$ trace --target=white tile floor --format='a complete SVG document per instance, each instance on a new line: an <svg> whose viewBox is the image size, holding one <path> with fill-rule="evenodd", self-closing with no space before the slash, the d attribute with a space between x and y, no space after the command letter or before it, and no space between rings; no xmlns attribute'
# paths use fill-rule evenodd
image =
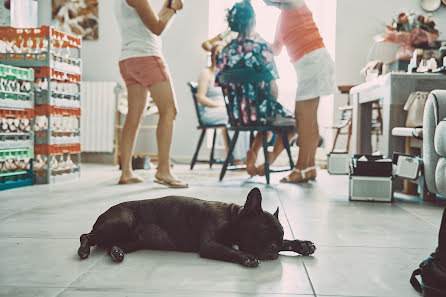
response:
<svg viewBox="0 0 446 297"><path fill-rule="evenodd" d="M317 182L303 185L285 185L277 183L282 174L274 174L271 186L266 186L263 178L248 179L245 172L229 172L223 182L218 182L219 166L211 170L205 165L198 165L191 173L186 165L174 167L179 177L188 181L192 187L182 190L170 190L151 182L154 171L143 171L146 183L120 186L116 184L119 174L116 167L100 165L84 165L80 181L54 185L45 185L0 192L0 296L70 297L85 296L113 297L124 296L134 297L151 296L246 296L281 297L286 296L413 297L418 296L408 282L412 270L435 249L442 206L410 200L398 200L393 203L375 203L349 202L347 198L347 177L327 176L325 171L320 172ZM280 206L280 219L285 229L285 237L313 240L318 248L313 257L303 257L292 254L281 255L277 261L264 261L257 269L250 269L234 264L202 259L195 254L155 251L141 251L128 254L122 264L113 263L103 250L94 249L88 259L80 261L76 253L80 235L89 231L98 216L112 205L123 201L158 197L175 194L242 204L249 190L256 185L263 193L264 209L270 211Z"/></svg>

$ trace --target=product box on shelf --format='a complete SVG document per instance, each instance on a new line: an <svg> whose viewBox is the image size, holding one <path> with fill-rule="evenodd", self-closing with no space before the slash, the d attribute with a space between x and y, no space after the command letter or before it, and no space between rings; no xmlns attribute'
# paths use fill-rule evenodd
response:
<svg viewBox="0 0 446 297"><path fill-rule="evenodd" d="M34 69L27 69L0 64L0 108L13 108L28 109L34 107L34 94L32 91L32 83L34 80Z"/></svg>
<svg viewBox="0 0 446 297"><path fill-rule="evenodd" d="M80 49L82 45L82 41L80 37L71 36L62 32L57 31L53 27L43 26L42 27L25 29L9 27L0 27L0 34L2 43L0 43L0 63L26 67L40 67L47 66L59 71L74 74L81 74L81 68Z"/></svg>
<svg viewBox="0 0 446 297"><path fill-rule="evenodd" d="M4 149L0 150L0 190L12 189L13 188L25 186L33 184L33 172L32 168L33 148L23 148L21 149Z"/></svg>
<svg viewBox="0 0 446 297"><path fill-rule="evenodd" d="M81 108L80 99L80 85L78 84L64 83L55 81L51 81L48 85L48 80L44 79L39 79L36 83L35 104L38 105L46 105L44 104L65 108Z"/></svg>
<svg viewBox="0 0 446 297"><path fill-rule="evenodd" d="M34 117L34 109L25 109L21 110L13 109L4 109L0 108L0 149L19 148L26 148L33 147L34 142L33 136L32 125Z"/></svg>
<svg viewBox="0 0 446 297"><path fill-rule="evenodd" d="M34 111L34 103L33 82L35 78L33 69L28 69L7 65L0 64L0 190L5 190L34 184L33 183L33 172L32 168L34 141L33 129Z"/></svg>
<svg viewBox="0 0 446 297"><path fill-rule="evenodd" d="M71 180L80 176L80 156L81 148L79 143L77 144L63 145L36 144L35 146L34 179L36 184L50 184L68 180Z"/></svg>
<svg viewBox="0 0 446 297"><path fill-rule="evenodd" d="M80 120L80 108L75 109L71 108L64 108L48 105L40 105L35 107L36 118L34 127L35 135L35 144L75 144L80 143L80 128L79 124Z"/></svg>

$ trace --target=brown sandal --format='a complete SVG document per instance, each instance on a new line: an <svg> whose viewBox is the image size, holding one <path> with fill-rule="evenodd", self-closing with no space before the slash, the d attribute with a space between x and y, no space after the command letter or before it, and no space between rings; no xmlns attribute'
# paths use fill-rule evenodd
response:
<svg viewBox="0 0 446 297"><path fill-rule="evenodd" d="M308 181L317 179L316 178L317 173L316 170L316 166L312 166L314 167L309 167L301 170L294 168L289 176L285 177L280 180L280 182L285 183L291 183L295 184L308 182Z"/></svg>
<svg viewBox="0 0 446 297"><path fill-rule="evenodd" d="M179 189L183 188L187 188L189 187L187 183L182 182L178 180L168 181L161 180L157 178L153 181L156 183L166 186L170 188L175 188Z"/></svg>

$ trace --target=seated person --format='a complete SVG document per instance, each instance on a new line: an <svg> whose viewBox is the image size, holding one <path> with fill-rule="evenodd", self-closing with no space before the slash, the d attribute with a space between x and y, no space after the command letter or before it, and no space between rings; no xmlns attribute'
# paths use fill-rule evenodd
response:
<svg viewBox="0 0 446 297"><path fill-rule="evenodd" d="M208 125L221 125L229 123L223 95L221 87L215 85L215 73L216 57L223 46L216 44L211 50L211 66L203 69L198 80L197 97L199 113L203 124ZM249 133L240 133L238 141L233 153L234 161L234 165L241 165L246 156L246 153L249 148ZM227 147L226 139L224 136L225 144Z"/></svg>
<svg viewBox="0 0 446 297"><path fill-rule="evenodd" d="M235 4L228 12L226 17L229 27L233 32L237 32L238 36L222 49L217 58L216 70L217 72L217 83L218 81L218 75L221 71L226 69L249 68L253 68L257 70L269 70L275 79L279 78L272 49L265 40L255 33L255 12L249 0L245 0ZM256 168L255 164L259 150L262 148L262 140L261 133L257 133L246 158L247 172L252 176L257 175L264 175L264 164ZM275 117L272 123L280 120L281 124L287 123L291 126L295 127L295 122L293 113L285 108L275 100L272 107ZM284 148L281 135L278 135L275 143L273 152L269 153L268 158L270 164L272 164ZM276 99L278 95L278 88L275 80L271 82L271 95ZM289 140L295 137L295 133L293 132L288 135ZM266 122L266 115L263 116ZM268 136L271 137L272 133Z"/></svg>

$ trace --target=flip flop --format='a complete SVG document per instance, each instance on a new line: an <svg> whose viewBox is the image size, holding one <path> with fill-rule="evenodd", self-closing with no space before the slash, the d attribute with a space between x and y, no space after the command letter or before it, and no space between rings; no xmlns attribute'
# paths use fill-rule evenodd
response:
<svg viewBox="0 0 446 297"><path fill-rule="evenodd" d="M118 184L122 185L123 184L128 184L139 183L145 181L142 178L138 177L132 177L127 180L119 180Z"/></svg>
<svg viewBox="0 0 446 297"><path fill-rule="evenodd" d="M188 184L184 183L180 181L171 181L169 182L158 179L155 179L154 182L168 187L171 188L188 188Z"/></svg>

